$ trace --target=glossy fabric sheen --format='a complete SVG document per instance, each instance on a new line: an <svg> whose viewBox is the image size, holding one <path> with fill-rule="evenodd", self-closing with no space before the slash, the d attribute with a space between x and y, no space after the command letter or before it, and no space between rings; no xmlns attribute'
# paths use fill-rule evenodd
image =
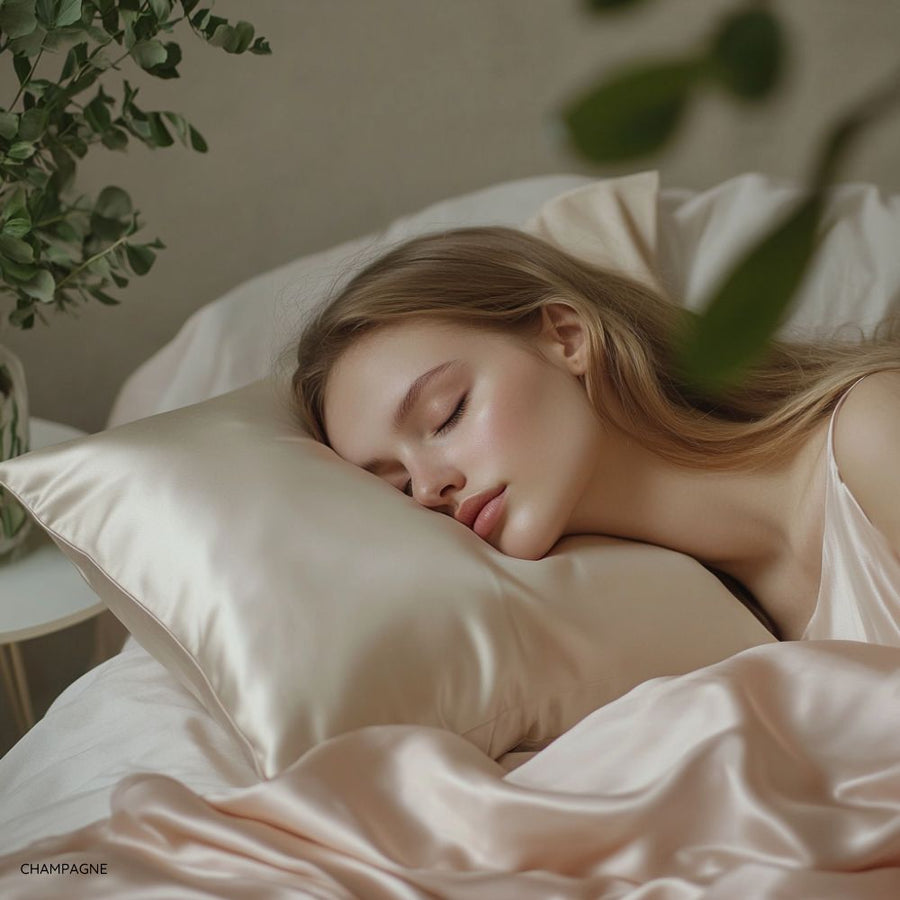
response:
<svg viewBox="0 0 900 900"><path fill-rule="evenodd" d="M825 524L822 575L815 608L802 639L841 639L900 645L900 561L881 532L873 525L841 477L834 455L833 426L841 407L852 389L864 379L860 379L844 393L832 414L827 440Z"/></svg>
<svg viewBox="0 0 900 900"><path fill-rule="evenodd" d="M494 759L515 747L542 747L593 710L648 678L690 671L773 638L716 578L693 559L659 547L598 537L566 538L545 559L530 561L504 556L452 518L434 514L306 436L291 419L277 384L265 380L230 394L8 461L0 467L0 480L23 500L112 610L147 649L187 686L240 743L263 777L272 777L320 741L365 725L410 723L442 727L463 735Z"/></svg>
<svg viewBox="0 0 900 900"><path fill-rule="evenodd" d="M632 900L756 900L760 898L896 900L900 891L900 648L853 642L778 642L754 648L695 673L647 682L593 714L510 773L469 743L448 731L418 726L375 726L334 738L313 749L277 778L211 802L164 775L133 775L115 789L112 818L68 835L48 839L0 861L0 896L7 898L168 898L314 898L506 900L625 898ZM22 876L20 866L29 862L106 862L107 876Z"/></svg>

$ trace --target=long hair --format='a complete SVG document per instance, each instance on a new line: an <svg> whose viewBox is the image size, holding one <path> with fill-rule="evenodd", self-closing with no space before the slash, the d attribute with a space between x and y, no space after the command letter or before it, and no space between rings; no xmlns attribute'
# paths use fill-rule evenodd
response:
<svg viewBox="0 0 900 900"><path fill-rule="evenodd" d="M741 383L713 399L701 397L679 378L673 356L673 338L695 313L630 277L586 264L542 240L511 228L491 226L462 228L416 237L397 246L360 272L306 324L297 347L297 366L291 381L296 415L316 439L328 444L323 409L328 378L337 360L359 338L389 325L414 319L447 322L531 338L541 330L541 308L550 302L565 301L581 316L588 336L591 362L583 383L599 419L619 427L652 452L681 466L712 469L753 469L785 460L833 408L841 395L859 376L900 365L900 319L885 323L888 333L854 341L830 340L811 342L771 341L761 359L747 371ZM615 391L618 405L604 403L603 388Z"/></svg>

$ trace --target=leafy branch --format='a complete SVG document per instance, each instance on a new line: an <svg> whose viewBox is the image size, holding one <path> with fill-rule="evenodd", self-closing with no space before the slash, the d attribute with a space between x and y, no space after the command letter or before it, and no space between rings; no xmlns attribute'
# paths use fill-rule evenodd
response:
<svg viewBox="0 0 900 900"><path fill-rule="evenodd" d="M183 21L194 36L231 54L269 55L272 49L247 21L234 24L199 6L199 0L0 0L0 62L9 62L19 85L8 106L0 108L0 292L15 301L7 321L24 329L32 328L36 317L46 323L41 309L52 306L61 311L92 299L107 304L119 303L108 291L127 287L130 277L147 274L164 245L158 240L137 243L135 236L142 226L128 194L119 187L105 187L95 199L73 195L78 163L96 145L123 152L133 138L152 148L172 146L176 141L198 152L207 152L207 143L199 131L177 112L144 110L137 103L138 90L123 78L119 98L106 91L110 78L127 60L160 80L178 78L182 52L179 44L168 38ZM47 64L47 53L62 59L57 78L37 77L39 63Z"/></svg>
<svg viewBox="0 0 900 900"><path fill-rule="evenodd" d="M836 181L848 152L867 128L900 104L900 68L879 87L835 121L820 143L804 192L792 210L736 263L703 305L703 312L690 318L683 333L675 337L676 362L687 384L707 394L719 394L740 381L746 371L762 356L786 314L815 255L827 188ZM697 92L718 88L739 102L757 103L773 96L782 80L788 46L781 24L766 0L746 0L720 19L706 43L690 55L633 64L608 76L569 103L562 113L563 126L575 152L596 163L620 162L653 156L674 139ZM593 12L604 13L647 4L648 0L582 0Z"/></svg>

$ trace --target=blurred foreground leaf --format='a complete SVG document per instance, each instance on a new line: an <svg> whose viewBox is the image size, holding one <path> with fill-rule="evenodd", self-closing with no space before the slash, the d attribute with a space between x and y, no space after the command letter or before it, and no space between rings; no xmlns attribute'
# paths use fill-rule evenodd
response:
<svg viewBox="0 0 900 900"><path fill-rule="evenodd" d="M735 95L748 100L758 100L770 95L779 80L784 62L784 42L778 21L768 10L760 8L742 11L727 17L714 39L710 52L711 70Z"/></svg>
<svg viewBox="0 0 900 900"><path fill-rule="evenodd" d="M791 304L814 257L827 189L835 180L846 155L867 126L878 120L893 106L900 103L900 76L899 72L834 125L823 143L807 192L794 211L755 244L724 279L699 316L691 320L687 331L676 339L675 351L678 365L687 383L708 394L716 394L738 383L748 367L761 357L779 326L787 316Z"/></svg>
<svg viewBox="0 0 900 900"><path fill-rule="evenodd" d="M614 162L644 156L657 151L676 129L682 117L693 86L701 74L701 69L693 62L674 61L657 63L619 73L574 101L562 114L571 139L580 152L595 162Z"/></svg>
<svg viewBox="0 0 900 900"><path fill-rule="evenodd" d="M804 201L773 230L764 237L729 273L700 316L692 320L692 327L678 346L678 368L687 382L705 393L717 393L734 385L765 349L768 340L779 324L808 267L813 255L817 228L823 204L822 194L815 193Z"/></svg>

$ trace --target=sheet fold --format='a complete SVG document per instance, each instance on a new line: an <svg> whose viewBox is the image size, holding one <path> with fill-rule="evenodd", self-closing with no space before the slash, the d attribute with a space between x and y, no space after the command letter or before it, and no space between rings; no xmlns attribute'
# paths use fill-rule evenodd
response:
<svg viewBox="0 0 900 900"><path fill-rule="evenodd" d="M897 898L900 887L900 648L841 641L764 644L694 673L649 681L594 713L511 772L450 731L418 726L372 726L321 743L277 778L210 802L173 779L159 775L131 775L114 792L110 819L0 858L0 895L5 898L106 897L201 898L457 898L467 900L619 898L664 900L786 898ZM21 874L22 864L106 864L106 875Z"/></svg>

